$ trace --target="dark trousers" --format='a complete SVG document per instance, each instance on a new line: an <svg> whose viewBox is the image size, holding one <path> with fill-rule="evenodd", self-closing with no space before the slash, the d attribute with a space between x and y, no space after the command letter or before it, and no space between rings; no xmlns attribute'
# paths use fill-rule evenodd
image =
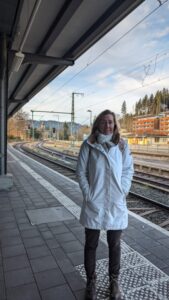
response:
<svg viewBox="0 0 169 300"><path fill-rule="evenodd" d="M95 272L96 260L96 251L98 244L100 232L100 230L97 230L85 228L85 238L84 259L84 264L87 278L92 278ZM122 231L123 230L108 230L107 233L107 239L109 250L109 276L118 277L120 269L120 260L121 254L120 239Z"/></svg>

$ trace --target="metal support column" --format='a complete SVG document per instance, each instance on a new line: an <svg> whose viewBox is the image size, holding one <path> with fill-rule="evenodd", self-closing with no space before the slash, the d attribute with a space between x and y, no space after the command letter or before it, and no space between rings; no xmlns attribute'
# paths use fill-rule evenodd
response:
<svg viewBox="0 0 169 300"><path fill-rule="evenodd" d="M74 97L75 93L73 91L72 96L72 101L71 116L71 139L73 137L73 133L74 119Z"/></svg>
<svg viewBox="0 0 169 300"><path fill-rule="evenodd" d="M7 111L8 91L8 77L7 70L8 72L7 63L7 42L6 35L4 34L0 34L0 190L7 190L12 187L13 183L13 178L12 174L7 174Z"/></svg>
<svg viewBox="0 0 169 300"><path fill-rule="evenodd" d="M1 33L0 38L0 175L5 175L7 171L7 166L6 168L7 162L7 46L6 35Z"/></svg>

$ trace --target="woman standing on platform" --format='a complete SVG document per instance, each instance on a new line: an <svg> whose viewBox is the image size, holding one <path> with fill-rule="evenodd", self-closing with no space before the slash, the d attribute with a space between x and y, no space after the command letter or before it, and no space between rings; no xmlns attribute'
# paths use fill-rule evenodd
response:
<svg viewBox="0 0 169 300"><path fill-rule="evenodd" d="M120 138L119 129L116 118L114 113L109 110L106 110L98 115L93 125L91 134L88 139L84 141L81 147L78 159L77 168L77 175L80 187L82 191L84 199L81 211L80 222L85 228L84 264L87 278L86 295L85 299L92 300L96 300L96 275L95 271L96 263L96 251L100 234L100 230L107 230L107 239L109 250L109 265L110 297L111 300L121 300L121 295L118 283L118 279L120 268L120 259L121 255L120 240L122 230L126 228L128 224L128 213L126 203L126 196L129 191L133 174L133 161L130 151L126 142Z"/></svg>

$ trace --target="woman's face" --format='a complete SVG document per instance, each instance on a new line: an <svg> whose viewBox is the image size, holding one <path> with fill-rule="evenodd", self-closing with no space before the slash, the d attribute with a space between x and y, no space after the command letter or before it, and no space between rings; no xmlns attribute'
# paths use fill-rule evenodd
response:
<svg viewBox="0 0 169 300"><path fill-rule="evenodd" d="M99 129L100 132L105 135L112 134L113 134L114 130L114 119L112 115L110 114L106 114L108 115L104 115L101 120L100 122Z"/></svg>

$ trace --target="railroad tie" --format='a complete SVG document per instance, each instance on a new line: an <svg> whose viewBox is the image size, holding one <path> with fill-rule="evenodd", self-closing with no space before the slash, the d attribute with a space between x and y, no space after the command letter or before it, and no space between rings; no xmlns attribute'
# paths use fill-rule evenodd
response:
<svg viewBox="0 0 169 300"><path fill-rule="evenodd" d="M159 224L160 227L164 227L168 225L169 225L169 219L166 220Z"/></svg>
<svg viewBox="0 0 169 300"><path fill-rule="evenodd" d="M130 211L151 211L152 209L151 207L131 207L131 208L129 208ZM154 209L153 209L154 210Z"/></svg>
<svg viewBox="0 0 169 300"><path fill-rule="evenodd" d="M154 213L155 212L161 211L158 209L151 209L151 210L144 212L139 215L144 216Z"/></svg>

